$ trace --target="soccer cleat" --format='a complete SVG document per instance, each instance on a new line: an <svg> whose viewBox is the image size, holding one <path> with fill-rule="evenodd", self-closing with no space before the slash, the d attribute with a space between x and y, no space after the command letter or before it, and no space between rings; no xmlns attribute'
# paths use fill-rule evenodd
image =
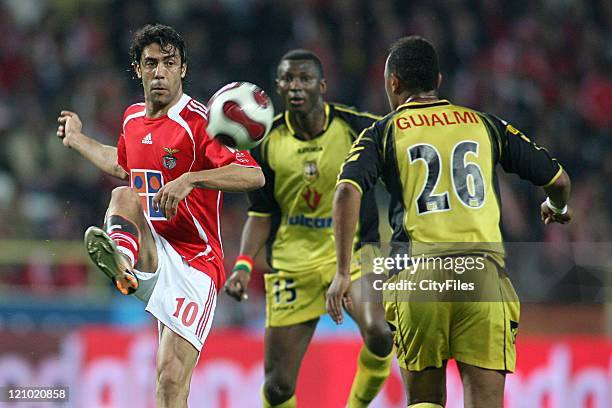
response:
<svg viewBox="0 0 612 408"><path fill-rule="evenodd" d="M116 244L108 235L105 231L97 227L93 226L86 230L84 240L88 254L93 263L110 278L115 286L122 294L127 295L134 293L138 287L138 280L129 267L129 262L125 256L118 250Z"/></svg>

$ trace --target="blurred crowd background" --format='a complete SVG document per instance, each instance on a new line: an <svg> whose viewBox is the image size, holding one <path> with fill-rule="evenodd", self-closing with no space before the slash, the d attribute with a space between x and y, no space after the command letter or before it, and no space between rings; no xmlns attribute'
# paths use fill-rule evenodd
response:
<svg viewBox="0 0 612 408"><path fill-rule="evenodd" d="M119 184L64 147L55 135L59 110L72 109L82 117L85 133L108 145L117 143L124 107L142 100L142 90L129 64L128 48L132 33L146 23L157 22L173 25L187 40L188 70L186 92L204 103L221 86L232 81L250 81L258 84L274 97L274 75L279 56L294 47L313 49L322 59L329 86L328 99L380 114L388 113L382 78L387 47L400 36L419 33L432 41L439 51L444 80L440 94L453 102L495 114L512 123L558 158L572 178L574 221L570 226L542 228L539 222L540 193L515 177L501 177L504 225L507 240L559 242L611 240L612 116L612 2L601 0L431 0L427 1L345 0L175 0L171 1L109 0L1 0L0 5L0 269L0 292L6 297L17 287L39 294L92 292L104 299L109 285L100 292L90 288L92 279L82 257L63 255L71 246L63 241L80 241L86 226L101 223L111 190ZM246 216L246 199L243 195L226 194L222 227L229 269L237 252L241 228ZM217 324L248 322L263 314L261 296L252 296L249 308L221 303ZM42 243L42 251L31 251L32 239ZM255 279L252 293L261 293L261 280ZM381 205L382 218L386 218L386 206ZM45 253L45 242L54 250ZM260 259L259 272L266 267Z"/></svg>

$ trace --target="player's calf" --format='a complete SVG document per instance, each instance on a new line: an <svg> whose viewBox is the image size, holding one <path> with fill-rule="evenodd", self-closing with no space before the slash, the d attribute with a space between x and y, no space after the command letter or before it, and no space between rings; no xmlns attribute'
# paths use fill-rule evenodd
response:
<svg viewBox="0 0 612 408"><path fill-rule="evenodd" d="M109 237L116 243L118 251L125 255L130 261L132 268L134 268L138 260L140 248L139 232L135 224L123 217L118 215L109 215L106 221L105 229Z"/></svg>
<svg viewBox="0 0 612 408"><path fill-rule="evenodd" d="M187 407L187 400L189 392L189 377L185 378L178 373L184 368L180 367L174 367L180 363L176 362L165 366L158 371L156 386L156 392L157 408L170 408Z"/></svg>
<svg viewBox="0 0 612 408"><path fill-rule="evenodd" d="M137 193L132 189L128 187L119 187L112 190L111 199L107 211L107 215L105 221L106 232L116 241L119 248L130 260L133 267L137 268L140 272L154 272L157 268L157 254L156 245L149 226L145 217L140 199Z"/></svg>
<svg viewBox="0 0 612 408"><path fill-rule="evenodd" d="M386 323L373 322L362 329L362 335L364 338L364 344L359 354L356 374L351 389L347 405L348 408L363 408L369 406L370 402L376 397L390 373L391 364L393 357L392 346L393 346L391 333Z"/></svg>

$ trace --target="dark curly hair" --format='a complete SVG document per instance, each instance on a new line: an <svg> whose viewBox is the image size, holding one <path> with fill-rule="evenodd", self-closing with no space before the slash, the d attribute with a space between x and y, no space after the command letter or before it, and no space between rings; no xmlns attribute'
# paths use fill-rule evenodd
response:
<svg viewBox="0 0 612 408"><path fill-rule="evenodd" d="M179 52L181 59L181 66L187 62L185 48L185 42L179 33L173 28L169 26L160 24L147 24L137 31L134 35L130 45L130 56L132 64L139 65L144 48L153 43L159 44L163 52L169 53L175 50Z"/></svg>
<svg viewBox="0 0 612 408"><path fill-rule="evenodd" d="M436 90L438 82L439 65L437 52L431 43L422 37L418 36L410 36L401 38L391 45L389 52L388 63L388 70L399 78L403 86L413 92Z"/></svg>
<svg viewBox="0 0 612 408"><path fill-rule="evenodd" d="M321 79L324 77L324 73L322 64L320 59L314 52L304 49L294 49L289 51L282 56L280 60L281 62L285 60L309 60L313 62Z"/></svg>

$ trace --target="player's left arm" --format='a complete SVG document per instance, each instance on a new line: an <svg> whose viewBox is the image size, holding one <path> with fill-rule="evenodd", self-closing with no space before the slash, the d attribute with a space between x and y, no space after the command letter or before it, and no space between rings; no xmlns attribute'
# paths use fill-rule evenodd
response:
<svg viewBox="0 0 612 408"><path fill-rule="evenodd" d="M572 216L572 212L567 205L571 191L571 181L568 174L562 169L562 171L557 178L553 180L550 184L544 187L548 199L541 204L541 219L545 224L556 223L566 224L571 221Z"/></svg>
<svg viewBox="0 0 612 408"><path fill-rule="evenodd" d="M510 124L491 115L487 117L497 129L498 143L496 149L498 153L499 161L505 171L517 174L523 179L530 181L535 185L543 188L548 198L541 204L541 219L546 224L555 222L565 224L571 220L571 212L567 206L571 190L571 182L569 176L557 160L544 148L539 146Z"/></svg>
<svg viewBox="0 0 612 408"><path fill-rule="evenodd" d="M201 132L195 131L201 134L196 150L202 154L197 166L200 170L184 173L179 177L165 184L158 192L153 199L153 205L157 208L161 208L166 218L170 218L176 215L179 202L185 198L194 188L204 188L229 192L244 192L261 188L265 183L265 178L259 165L248 152L231 149L215 140L210 139L203 128L204 122L200 122L194 125Z"/></svg>
<svg viewBox="0 0 612 408"><path fill-rule="evenodd" d="M179 202L185 198L194 188L205 188L219 190L227 192L244 192L254 190L263 187L265 183L265 179L263 173L259 167L251 167L232 163L221 167L217 168L185 173L176 179L165 184L158 192L153 199L154 208L158 209L161 208L166 218L169 219L176 215Z"/></svg>
<svg viewBox="0 0 612 408"><path fill-rule="evenodd" d="M187 181L195 188L206 188L219 190L227 192L245 192L254 190L263 187L265 183L265 179L261 168L240 165L233 163L219 168L199 171L197 172L186 173Z"/></svg>

